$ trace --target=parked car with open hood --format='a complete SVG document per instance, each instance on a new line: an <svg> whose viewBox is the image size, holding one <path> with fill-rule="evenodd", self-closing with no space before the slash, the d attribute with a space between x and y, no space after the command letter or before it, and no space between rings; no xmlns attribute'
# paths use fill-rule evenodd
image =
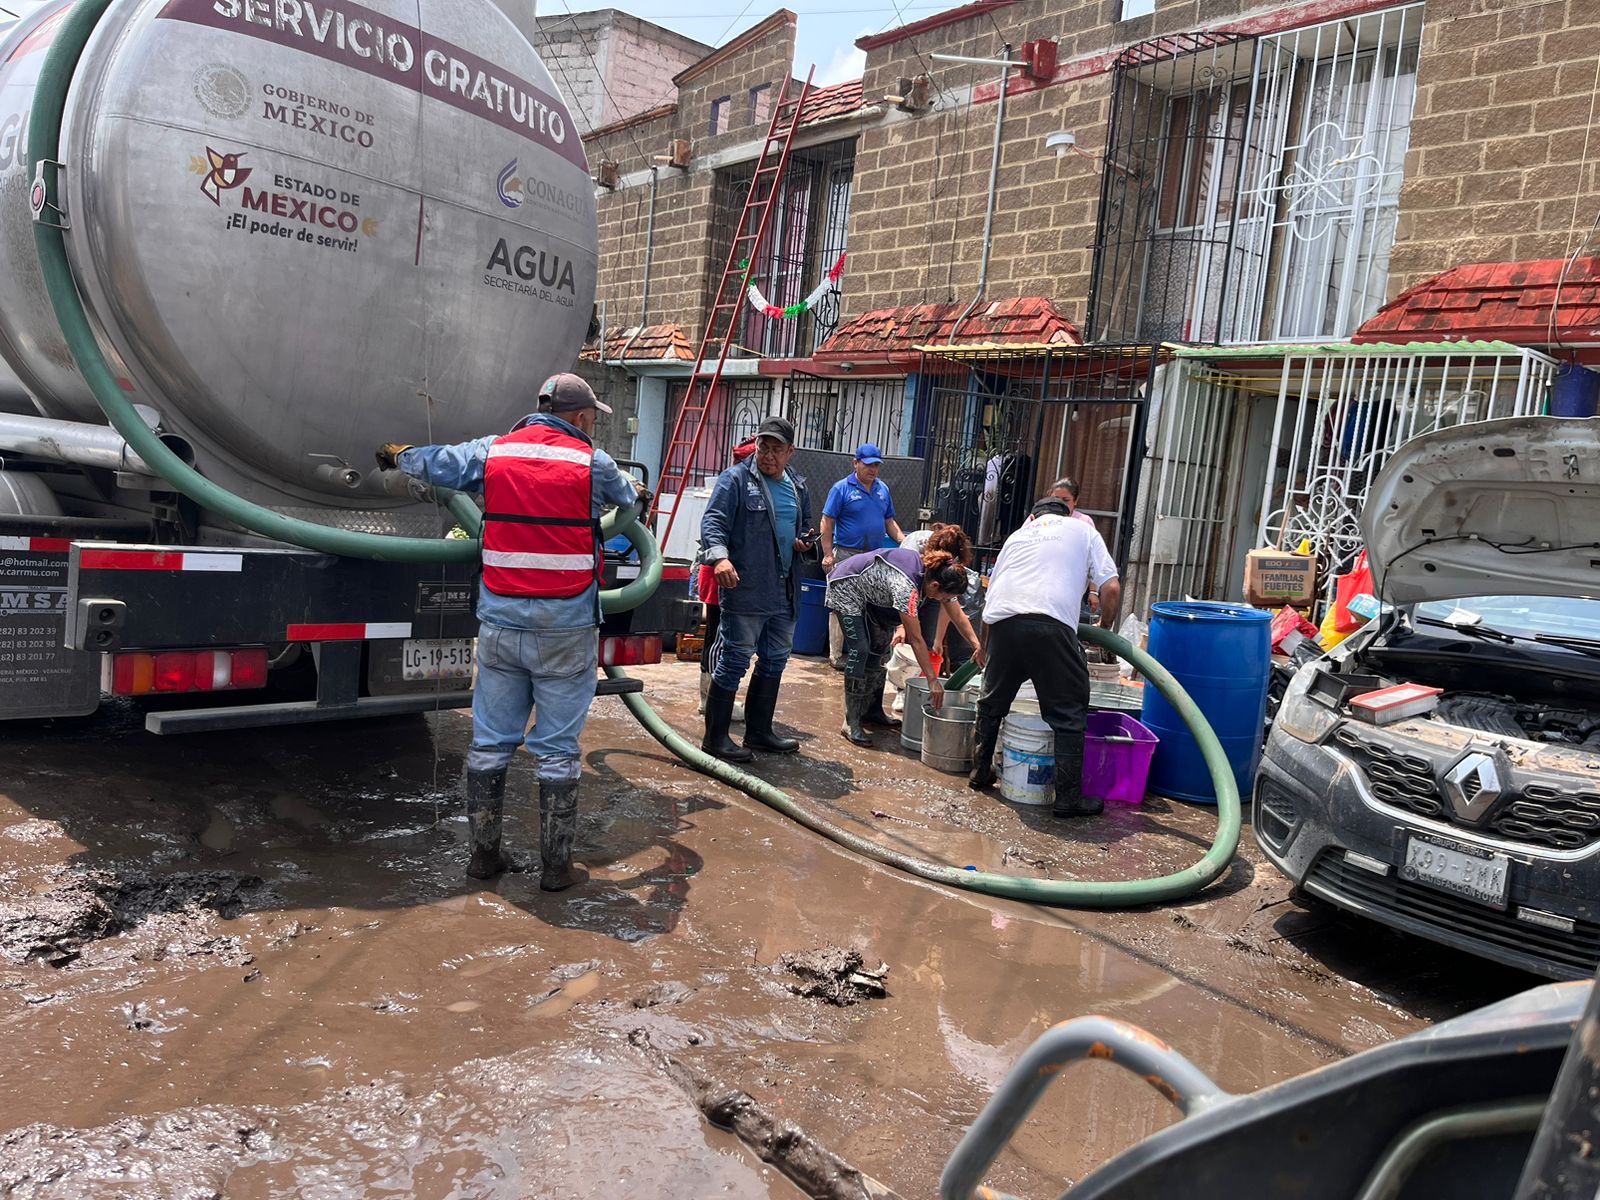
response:
<svg viewBox="0 0 1600 1200"><path fill-rule="evenodd" d="M1536 417L1484 422L1425 435L1403 445L1374 480L1362 521L1377 593L1390 608L1329 655L1299 670L1276 716L1256 783L1255 831L1263 852L1304 891L1386 924L1514 966L1558 978L1589 978L1600 961L1600 421ZM1352 698L1400 683L1440 690L1432 710L1387 724L1364 719Z"/></svg>

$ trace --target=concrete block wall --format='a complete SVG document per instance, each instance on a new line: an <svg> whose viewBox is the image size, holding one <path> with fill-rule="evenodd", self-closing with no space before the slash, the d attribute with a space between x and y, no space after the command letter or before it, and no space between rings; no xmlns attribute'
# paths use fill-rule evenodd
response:
<svg viewBox="0 0 1600 1200"><path fill-rule="evenodd" d="M970 88L997 80L997 69L935 63L933 52L997 58L1003 45L1048 36L1059 40L1058 62L1080 64L1080 79L1009 97L987 294L1049 296L1076 322L1085 320L1100 200L1100 166L1075 153L1059 159L1042 144L1051 131L1072 131L1083 151L1103 153L1111 110L1111 60L1120 49L1147 38L1207 28L1240 27L1263 33L1386 7L1357 0L1312 0L1274 5L1234 0L1163 1L1153 16L1119 22L1119 0L1026 0L869 50L863 86L869 105L894 92L898 79L926 72L937 82L932 112L866 127L859 142L849 241L851 260L845 314L926 301L964 301L975 293L995 106L969 102ZM1564 256L1588 230L1600 208L1600 112L1592 104L1600 62L1600 0L1427 0L1416 106L1387 294L1463 262Z"/></svg>
<svg viewBox="0 0 1600 1200"><path fill-rule="evenodd" d="M710 53L711 47L613 8L592 11L541 17L534 45L574 113L579 130L585 133L638 114L674 98L670 77Z"/></svg>
<svg viewBox="0 0 1600 1200"><path fill-rule="evenodd" d="M1594 99L1600 75L1600 0L1429 0L1424 28L1417 99L1390 278L1390 295L1461 263L1567 257L1581 243L1600 211L1600 111Z"/></svg>
<svg viewBox="0 0 1600 1200"><path fill-rule="evenodd" d="M606 159L616 162L627 186L598 193L601 259L597 297L606 301L607 324L614 327L671 322L682 325L690 341L697 343L711 299L707 292L716 268L711 261L715 172L702 165L711 154L763 138L767 121L752 122L746 100L750 88L766 82L775 93L790 69L794 52L795 14L781 11L742 37L679 73L673 88L676 102L634 121L617 123L584 140L591 165ZM649 314L642 313L643 274L650 193L647 171L658 165ZM691 141L694 159L688 172L651 161L676 139ZM711 101L722 96L731 96L729 129L715 137L709 134Z"/></svg>

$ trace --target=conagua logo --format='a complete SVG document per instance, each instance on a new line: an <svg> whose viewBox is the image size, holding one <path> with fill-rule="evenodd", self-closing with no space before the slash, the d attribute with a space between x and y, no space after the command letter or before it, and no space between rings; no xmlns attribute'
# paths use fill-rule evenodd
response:
<svg viewBox="0 0 1600 1200"><path fill-rule="evenodd" d="M507 208L515 210L521 207L524 198L522 181L516 172L520 161L514 157L500 172L497 179L497 193L500 200Z"/></svg>
<svg viewBox="0 0 1600 1200"><path fill-rule="evenodd" d="M221 206L220 195L222 190L229 190L241 186L251 175L252 169L238 165L243 153L220 153L208 146L203 160L196 156L191 163L191 169L204 174L200 189L214 205Z"/></svg>

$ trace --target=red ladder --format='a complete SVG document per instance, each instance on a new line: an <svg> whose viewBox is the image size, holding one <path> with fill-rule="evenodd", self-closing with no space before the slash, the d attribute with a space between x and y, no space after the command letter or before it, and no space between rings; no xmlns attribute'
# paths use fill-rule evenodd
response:
<svg viewBox="0 0 1600 1200"><path fill-rule="evenodd" d="M792 80L785 76L730 249L728 259L707 318L687 390L668 440L651 516L658 515L663 497L668 494L679 496L658 538L665 547L681 504L732 345L749 281L757 266L770 226L774 208L806 100L812 91L813 65L795 98L789 99ZM716 362L708 380L701 379L712 344L716 344ZM733 297L727 296L732 283Z"/></svg>

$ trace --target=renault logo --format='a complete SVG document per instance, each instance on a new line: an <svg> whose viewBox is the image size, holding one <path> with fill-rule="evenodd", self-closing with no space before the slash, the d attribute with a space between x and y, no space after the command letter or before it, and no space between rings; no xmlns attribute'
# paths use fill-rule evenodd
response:
<svg viewBox="0 0 1600 1200"><path fill-rule="evenodd" d="M1491 755L1477 750L1467 754L1445 773L1442 780L1443 790L1454 812L1460 819L1472 823L1478 823L1502 795L1504 789L1499 768Z"/></svg>

